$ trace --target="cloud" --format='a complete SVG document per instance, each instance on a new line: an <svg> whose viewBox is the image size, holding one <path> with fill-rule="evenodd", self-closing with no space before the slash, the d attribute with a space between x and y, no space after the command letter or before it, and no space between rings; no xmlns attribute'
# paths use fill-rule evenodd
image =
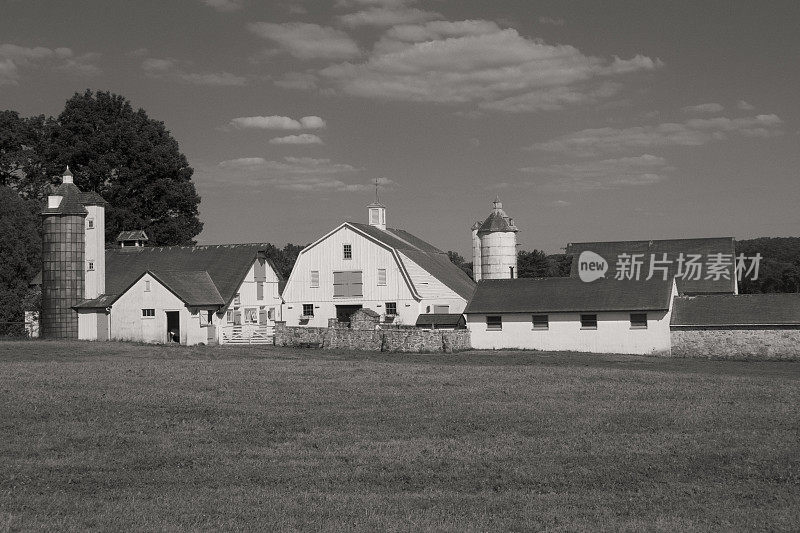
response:
<svg viewBox="0 0 800 533"><path fill-rule="evenodd" d="M698 146L728 138L732 135L739 135L749 137L770 137L782 134L780 127L783 122L776 114L732 119L724 117L704 119L692 119L682 123L668 123L619 129L609 127L583 130L533 145L531 149L553 152L561 152L584 156L594 155L598 153L619 151L630 148L649 148L661 146Z"/></svg>
<svg viewBox="0 0 800 533"><path fill-rule="evenodd" d="M335 163L330 160L305 157L286 157L281 160L269 160L259 157L250 157L223 161L219 164L215 179L220 185L270 186L278 189L303 192L368 192L374 189L374 181L352 183L344 181L345 177L357 174L362 170L347 164ZM393 181L382 177L384 186L396 185Z"/></svg>
<svg viewBox="0 0 800 533"><path fill-rule="evenodd" d="M270 144L282 145L283 144L296 145L319 144L323 144L322 139L316 135L310 134L302 134L298 135L291 135L282 137L274 138L269 141Z"/></svg>
<svg viewBox="0 0 800 533"><path fill-rule="evenodd" d="M63 72L92 76L99 74L101 69L95 64L101 55L97 53L87 53L77 56L72 49L64 47L55 48L39 47L26 47L7 43L0 45L0 85L15 85L19 83L22 70L38 68L51 68Z"/></svg>
<svg viewBox="0 0 800 533"><path fill-rule="evenodd" d="M565 164L556 164L547 166L521 167L520 171L534 175L538 179L544 180L546 187L555 190L566 190L573 191L606 189L630 186L640 186L658 183L666 179L668 173L675 170L669 166L664 158L648 154L640 156Z"/></svg>
<svg viewBox="0 0 800 533"><path fill-rule="evenodd" d="M246 85L248 79L224 71L220 72L192 72L185 69L190 63L168 58L151 58L143 59L141 66L146 75L151 78L171 80L189 84L221 87L242 86Z"/></svg>
<svg viewBox="0 0 800 533"><path fill-rule="evenodd" d="M566 45L549 45L541 41L525 38L513 29L502 29L494 22L483 20L452 21L434 21L423 24L395 26L386 32L363 62L347 62L331 65L318 71L320 76L333 92L370 98L449 104L472 103L483 109L518 112L558 109L571 104L591 102L617 92L617 85L601 83L603 79L639 71L651 71L660 67L662 62L640 55L627 59L614 58L610 60L585 55L576 48Z"/></svg>
<svg viewBox="0 0 800 533"><path fill-rule="evenodd" d="M228 12L237 11L242 9L244 5L244 0L200 0L203 4L216 10L222 12Z"/></svg>
<svg viewBox="0 0 800 533"><path fill-rule="evenodd" d="M538 20L540 24L544 24L558 26L563 26L565 22L564 19L551 17L541 16Z"/></svg>
<svg viewBox="0 0 800 533"><path fill-rule="evenodd" d="M288 23L273 23L260 22L248 24L248 28L253 34L276 43L280 48L294 57L301 59L323 59L338 60L359 57L361 53L355 41L342 31L332 28L309 23L294 22Z"/></svg>
<svg viewBox="0 0 800 533"><path fill-rule="evenodd" d="M739 100L736 105L737 109L743 110L747 111L756 109L754 108L756 107L743 100Z"/></svg>
<svg viewBox="0 0 800 533"><path fill-rule="evenodd" d="M683 112L691 114L713 114L721 112L724 110L724 106L718 103L707 103L696 105L683 107L682 110Z"/></svg>
<svg viewBox="0 0 800 533"><path fill-rule="evenodd" d="M274 82L275 85L286 89L310 90L316 89L318 85L318 77L312 73L289 72Z"/></svg>
<svg viewBox="0 0 800 533"><path fill-rule="evenodd" d="M312 129L320 129L326 126L325 120L317 116L305 116L297 120L283 116L251 116L249 117L241 117L235 118L230 121L230 125L239 129L266 129L289 130Z"/></svg>
<svg viewBox="0 0 800 533"><path fill-rule="evenodd" d="M387 7L379 6L360 11L339 16L338 19L340 23L351 28L363 26L372 26L385 27L403 24L426 22L443 18L440 13L402 6L398 7Z"/></svg>

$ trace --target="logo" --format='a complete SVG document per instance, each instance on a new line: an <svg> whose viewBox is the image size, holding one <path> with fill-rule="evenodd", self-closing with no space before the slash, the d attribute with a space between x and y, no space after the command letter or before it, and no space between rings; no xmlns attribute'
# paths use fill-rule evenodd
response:
<svg viewBox="0 0 800 533"><path fill-rule="evenodd" d="M608 270L608 263L603 257L591 251L583 251L580 255L578 261L578 273L581 280L585 282L591 282L600 278L603 278Z"/></svg>

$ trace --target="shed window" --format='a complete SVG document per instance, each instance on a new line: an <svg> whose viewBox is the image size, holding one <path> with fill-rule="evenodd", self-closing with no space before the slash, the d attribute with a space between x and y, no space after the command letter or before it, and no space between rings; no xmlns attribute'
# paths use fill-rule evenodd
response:
<svg viewBox="0 0 800 533"><path fill-rule="evenodd" d="M597 314L581 314L580 318L581 322L581 329L597 329Z"/></svg>
<svg viewBox="0 0 800 533"><path fill-rule="evenodd" d="M311 271L310 274L310 284L311 288L318 288L319 286L319 271Z"/></svg>
<svg viewBox="0 0 800 533"><path fill-rule="evenodd" d="M535 314L537 315L532 315L532 319L533 329L538 330L549 330L549 319L548 315L544 314Z"/></svg>
<svg viewBox="0 0 800 533"><path fill-rule="evenodd" d="M314 315L314 305L312 304L303 304L303 316L308 317L313 317Z"/></svg>
<svg viewBox="0 0 800 533"><path fill-rule="evenodd" d="M502 330L502 317L498 315L491 315L486 317L486 320L487 330L493 331Z"/></svg>
<svg viewBox="0 0 800 533"><path fill-rule="evenodd" d="M344 244L343 247L343 259L348 260L352 259L352 245L350 244Z"/></svg>
<svg viewBox="0 0 800 533"><path fill-rule="evenodd" d="M377 272L377 285L381 286L385 286L387 283L387 270L384 268L379 268Z"/></svg>
<svg viewBox="0 0 800 533"><path fill-rule="evenodd" d="M155 316L155 309L142 309L142 318L154 318Z"/></svg>
<svg viewBox="0 0 800 533"><path fill-rule="evenodd" d="M631 328L640 329L645 329L648 327L647 318L647 313L630 313L630 322Z"/></svg>

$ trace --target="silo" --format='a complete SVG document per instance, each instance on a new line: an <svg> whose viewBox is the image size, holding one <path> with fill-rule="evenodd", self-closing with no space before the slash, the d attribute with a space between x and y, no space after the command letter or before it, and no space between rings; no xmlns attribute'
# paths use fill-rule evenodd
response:
<svg viewBox="0 0 800 533"><path fill-rule="evenodd" d="M481 225L477 232L481 246L481 279L508 279L517 277L517 265L516 234L518 230L513 221L502 209L502 205L498 196L493 203L493 211Z"/></svg>

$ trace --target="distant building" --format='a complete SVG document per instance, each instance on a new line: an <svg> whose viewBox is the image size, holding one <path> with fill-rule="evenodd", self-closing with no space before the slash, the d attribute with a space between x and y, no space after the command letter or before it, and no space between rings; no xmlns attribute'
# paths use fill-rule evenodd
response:
<svg viewBox="0 0 800 533"><path fill-rule="evenodd" d="M474 290L475 284L468 275L450 261L446 253L404 230L386 227L386 207L377 201L367 206L368 224L345 222L302 250L299 255L283 293L284 305L283 318L289 326L327 326L330 318L348 322L350 316L359 309L370 309L380 315L381 322L415 325L419 315L425 313L461 313Z"/></svg>
<svg viewBox="0 0 800 533"><path fill-rule="evenodd" d="M476 222L472 227L473 265L473 277L476 282L485 279L509 279L518 277L517 264L517 240L516 235L518 231L513 219L506 214L498 196L494 200L492 213L483 221Z"/></svg>

